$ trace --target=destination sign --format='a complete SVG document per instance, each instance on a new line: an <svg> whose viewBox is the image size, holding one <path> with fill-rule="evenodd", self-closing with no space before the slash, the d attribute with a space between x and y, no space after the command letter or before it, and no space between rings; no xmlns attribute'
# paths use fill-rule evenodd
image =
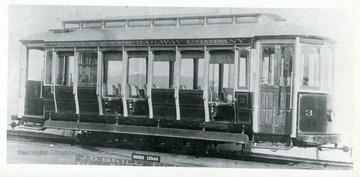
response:
<svg viewBox="0 0 360 177"><path fill-rule="evenodd" d="M205 46L218 45L252 45L252 38L218 38L216 39L172 39L150 40L127 40L93 41L61 41L45 42L45 47L98 47L119 46L197 46L201 45L202 46L207 45Z"/></svg>

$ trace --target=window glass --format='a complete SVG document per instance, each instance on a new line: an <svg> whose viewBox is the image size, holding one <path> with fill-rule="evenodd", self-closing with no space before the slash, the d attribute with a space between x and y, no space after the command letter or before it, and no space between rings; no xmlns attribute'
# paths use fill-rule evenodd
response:
<svg viewBox="0 0 360 177"><path fill-rule="evenodd" d="M79 56L78 69L79 73L79 77L78 82L79 82L79 86L95 86L97 81L97 54L95 53L80 53Z"/></svg>
<svg viewBox="0 0 360 177"><path fill-rule="evenodd" d="M119 97L121 93L121 85L122 65L121 54L120 52L112 54L106 55L109 54L105 52L104 55L104 78L103 80L105 88L105 96L114 96Z"/></svg>
<svg viewBox="0 0 360 177"><path fill-rule="evenodd" d="M164 61L165 62L160 62L160 61L158 62L154 62L153 67L154 65L153 72L153 88L170 88L170 62Z"/></svg>
<svg viewBox="0 0 360 177"><path fill-rule="evenodd" d="M283 86L290 86L291 84L292 65L292 62L294 54L294 50L292 46L282 46L281 49L280 74L280 85Z"/></svg>
<svg viewBox="0 0 360 177"><path fill-rule="evenodd" d="M324 51L323 68L323 82L324 90L333 90L334 80L334 50L330 48L325 48Z"/></svg>
<svg viewBox="0 0 360 177"><path fill-rule="evenodd" d="M46 66L45 83L47 84L51 84L52 72L52 51L48 51L46 55L47 55L46 58Z"/></svg>
<svg viewBox="0 0 360 177"><path fill-rule="evenodd" d="M320 79L319 68L320 70L320 49L316 47L305 46L302 48L301 59L301 74L300 72L301 80L301 86L308 87L319 87Z"/></svg>
<svg viewBox="0 0 360 177"><path fill-rule="evenodd" d="M262 55L262 61L261 78L261 84L266 85L273 85L274 83L274 77L275 71L274 73L275 61L275 47L271 46L267 47L264 47Z"/></svg>
<svg viewBox="0 0 360 177"><path fill-rule="evenodd" d="M39 81L41 81L41 73L43 68L44 56L44 52L39 50L29 50L29 61L28 76L28 80Z"/></svg>
<svg viewBox="0 0 360 177"><path fill-rule="evenodd" d="M238 65L238 88L246 88L247 86L247 69L247 65L249 53L246 51L241 51L239 60Z"/></svg>
<svg viewBox="0 0 360 177"><path fill-rule="evenodd" d="M128 84L135 86L138 88L144 88L144 86L147 82L147 59L145 58L129 58L128 77Z"/></svg>

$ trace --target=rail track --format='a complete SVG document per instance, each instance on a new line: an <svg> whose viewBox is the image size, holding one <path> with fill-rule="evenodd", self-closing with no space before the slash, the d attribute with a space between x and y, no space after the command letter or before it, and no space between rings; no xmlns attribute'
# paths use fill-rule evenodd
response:
<svg viewBox="0 0 360 177"><path fill-rule="evenodd" d="M198 158L204 158L208 157L215 158L231 160L235 160L262 163L279 165L287 167L297 166L301 166L306 169L330 169L345 170L349 170L353 169L353 163L351 162L333 161L294 157L256 153L254 153L246 150L243 154L241 151L225 152L215 152L207 151L207 153L193 154L189 154L195 156ZM149 146L143 146L135 145L130 142L128 144L124 144L120 147L115 146L110 143L100 143L95 144L90 142L80 142L75 138L70 136L66 136L48 133L43 133L39 131L25 131L7 130L7 139L10 140L27 141L46 142L61 143L73 145L99 146L106 147L139 150L158 152L172 153L179 154L183 153L176 151L170 151L160 148L153 148Z"/></svg>

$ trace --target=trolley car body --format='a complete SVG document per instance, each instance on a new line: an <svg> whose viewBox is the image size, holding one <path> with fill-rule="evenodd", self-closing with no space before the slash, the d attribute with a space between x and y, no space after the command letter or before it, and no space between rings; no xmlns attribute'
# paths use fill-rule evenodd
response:
<svg viewBox="0 0 360 177"><path fill-rule="evenodd" d="M332 132L334 120L332 103L334 55L334 41L297 26L284 23L285 19L271 14L236 14L234 15L223 15L139 18L104 19L63 21L63 28L27 37L21 40L26 48L26 58L22 60L20 99L19 113L12 118L26 122L35 122L46 128L76 130L199 140L217 143L229 143L250 144L254 147L286 149L296 146L318 146L326 144L336 144L339 140L339 135ZM32 69L41 70L41 80L32 80L28 76ZM42 60L43 67L28 67L32 60ZM43 57L28 57L31 52L37 50L43 52Z"/></svg>

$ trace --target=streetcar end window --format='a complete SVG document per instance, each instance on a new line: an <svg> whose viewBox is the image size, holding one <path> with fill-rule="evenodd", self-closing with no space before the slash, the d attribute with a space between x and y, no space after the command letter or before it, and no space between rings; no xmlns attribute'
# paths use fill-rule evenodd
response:
<svg viewBox="0 0 360 177"><path fill-rule="evenodd" d="M245 50L244 50L240 52L240 56L238 66L238 80L237 84L238 89L247 89L248 85L248 66L249 56L249 52Z"/></svg>
<svg viewBox="0 0 360 177"><path fill-rule="evenodd" d="M319 88L320 84L320 48L311 46L303 46L301 56L301 69L300 73L301 79L301 85L302 87L315 88Z"/></svg>
<svg viewBox="0 0 360 177"><path fill-rule="evenodd" d="M335 53L333 49L331 48L325 48L323 54L324 52L323 63L323 89L325 90L329 90L329 91L333 90L334 84L334 61Z"/></svg>

